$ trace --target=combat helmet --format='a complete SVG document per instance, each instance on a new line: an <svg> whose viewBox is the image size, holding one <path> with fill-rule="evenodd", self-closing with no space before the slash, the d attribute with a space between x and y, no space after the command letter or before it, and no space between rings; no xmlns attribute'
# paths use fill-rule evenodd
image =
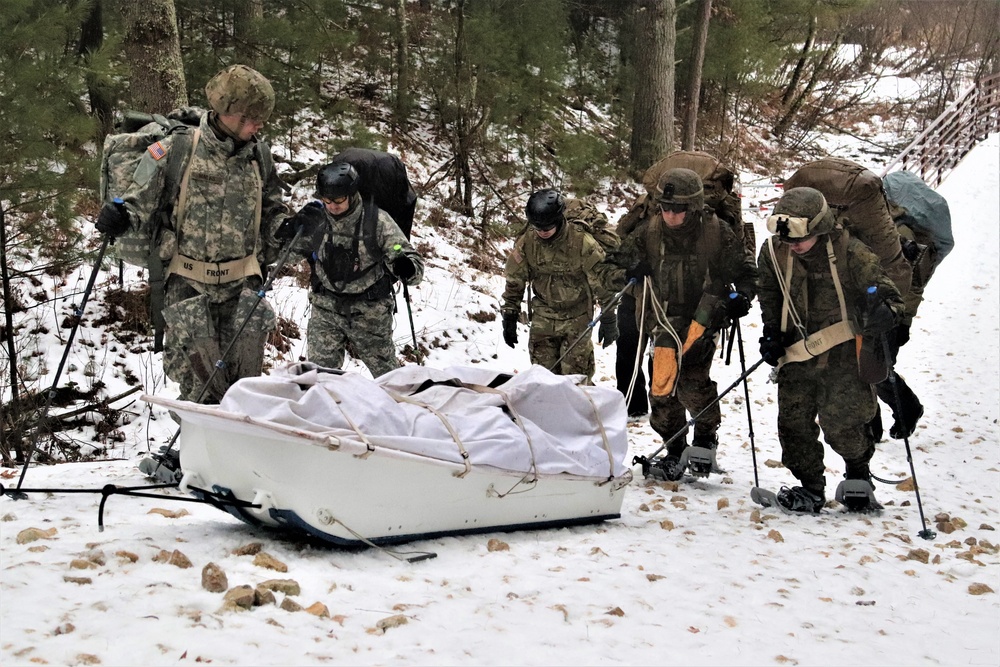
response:
<svg viewBox="0 0 1000 667"><path fill-rule="evenodd" d="M828 234L834 229L835 218L826 201L824 196L820 191L810 187L797 187L787 190L777 203L772 214L767 221L767 229L785 242L798 242L813 236Z"/></svg>
<svg viewBox="0 0 1000 667"><path fill-rule="evenodd" d="M344 162L336 162L324 166L317 175L315 197L323 199L332 200L344 197L351 197L358 191L360 178L358 172L351 164Z"/></svg>
<svg viewBox="0 0 1000 667"><path fill-rule="evenodd" d="M556 189L543 189L535 192L529 197L526 207L526 216L530 225L538 230L545 231L559 225L562 221L566 206L564 198Z"/></svg>
<svg viewBox="0 0 1000 667"><path fill-rule="evenodd" d="M255 121L265 122L272 113L275 102L275 93L269 81L257 71L244 65L227 66L206 83L205 91L209 106L212 110L221 115L229 115L238 114Z"/></svg>
<svg viewBox="0 0 1000 667"><path fill-rule="evenodd" d="M656 189L659 194L657 204L664 205L687 206L687 210L700 211L704 206L704 192L703 183L697 173L689 169L681 168L674 168L666 171L659 178Z"/></svg>

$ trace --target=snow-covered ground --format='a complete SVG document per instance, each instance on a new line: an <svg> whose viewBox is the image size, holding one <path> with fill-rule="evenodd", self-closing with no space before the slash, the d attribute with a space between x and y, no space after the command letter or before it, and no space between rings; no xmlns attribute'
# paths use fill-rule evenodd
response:
<svg viewBox="0 0 1000 667"><path fill-rule="evenodd" d="M741 387L724 398L719 462L728 474L670 485L637 478L627 490L621 519L590 527L426 540L399 549L436 552L438 558L407 565L378 550L351 551L313 546L272 533L256 531L212 507L159 499L113 497L107 502L104 532L97 531L98 494L32 494L28 500L0 499L0 664L166 665L199 662L254 665L380 664L776 664L843 665L948 664L997 665L1000 660L1000 498L1000 439L998 435L1000 308L1000 136L994 135L964 160L939 189L951 206L957 244L932 281L898 367L925 404L927 413L909 443L932 540L918 538L922 525L913 492L879 484L876 495L887 507L880 517L849 515L832 506L818 517L792 517L759 508L748 498L755 474ZM507 371L527 368L526 330L516 351L500 341L499 320L479 324L472 315L497 311L503 278L472 271L464 255L429 229L417 227L413 240L436 245L426 282L411 292L417 336L431 345L430 365L475 364ZM137 403L125 442L111 451L121 460L30 467L25 488L100 489L103 485L138 486L146 482L134 465L150 431L154 447L171 435L173 422ZM794 481L778 462L775 391L763 366L749 380L759 482L770 489ZM202 588L202 568L212 562L225 572L230 586L293 578L302 590L289 598L317 613L264 605L245 612L224 611L222 595ZM882 441L872 467L877 476L897 480L911 475L903 442ZM273 298L287 316L306 322L302 290L282 284ZM645 421L630 426L632 454L650 454L660 442ZM256 541L288 571L270 570L233 551ZM756 360L760 311L755 308L742 324L748 360ZM612 383L613 348L598 351L598 383ZM726 387L741 373L735 354L733 365L715 364L719 387ZM832 493L843 470L839 457L828 451L828 490ZM403 302L393 337L400 346L411 339ZM103 378L111 396L126 387L108 363ZM176 549L193 565L184 569L155 558ZM760 242L767 234L757 209L749 209ZM52 345L46 365L53 372L62 349ZM20 470L6 470L2 482L11 488ZM100 339L99 333L84 326L82 339ZM155 390L168 397L175 389L160 382ZM159 373L152 357L148 376Z"/></svg>

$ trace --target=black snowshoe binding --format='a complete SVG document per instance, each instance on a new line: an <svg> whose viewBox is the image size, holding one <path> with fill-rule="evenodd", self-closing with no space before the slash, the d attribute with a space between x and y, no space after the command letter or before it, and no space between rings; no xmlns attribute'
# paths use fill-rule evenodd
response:
<svg viewBox="0 0 1000 667"><path fill-rule="evenodd" d="M179 483L183 475L180 464L178 452L174 449L168 449L164 445L158 452L142 459L138 465L139 470L146 476L164 484L170 484Z"/></svg>
<svg viewBox="0 0 1000 667"><path fill-rule="evenodd" d="M644 456L637 456L633 458L633 465L638 464L641 466L643 476L648 478L651 477L663 481L678 481L684 476L685 467L681 463L681 457L671 454L661 457L654 457L650 459Z"/></svg>
<svg viewBox="0 0 1000 667"><path fill-rule="evenodd" d="M846 479L839 484L835 493L835 499L846 507L848 512L871 513L882 511L883 507L876 499L874 495L874 485L868 479Z"/></svg>
<svg viewBox="0 0 1000 667"><path fill-rule="evenodd" d="M817 493L796 485L795 487L781 487L775 498L777 504L784 510L790 513L817 514L821 511L825 503L825 496L821 493Z"/></svg>

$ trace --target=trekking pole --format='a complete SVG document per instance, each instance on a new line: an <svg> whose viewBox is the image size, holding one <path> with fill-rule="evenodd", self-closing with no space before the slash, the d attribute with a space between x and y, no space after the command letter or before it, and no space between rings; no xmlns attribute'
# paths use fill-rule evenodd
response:
<svg viewBox="0 0 1000 667"><path fill-rule="evenodd" d="M587 325L584 331L578 337L552 365L547 369L555 373L554 369L558 367L562 360L588 335L589 335L605 313L611 311L617 304L623 296L626 290L638 281L634 278L630 278L623 289L613 296L609 303L602 306L600 313L591 321Z"/></svg>
<svg viewBox="0 0 1000 667"><path fill-rule="evenodd" d="M908 435L904 433L903 438L907 461L910 467L916 501L921 522L923 528L916 534L923 539L932 540L937 536L937 532L928 528L923 509ZM899 414L903 414L901 397L897 382L891 350L887 334L881 334L881 338L883 355L888 366L888 376L893 392L895 408ZM874 285L867 290L870 299L875 297L878 289Z"/></svg>
<svg viewBox="0 0 1000 667"><path fill-rule="evenodd" d="M734 324L738 345L739 358L743 376L744 395L748 422L748 432L751 448L754 478L754 486L759 488L758 470L755 447L755 437L751 413L748 383L746 379L746 370L744 349L741 330L737 320Z"/></svg>
<svg viewBox="0 0 1000 667"><path fill-rule="evenodd" d="M413 345L414 354L420 365L422 365L422 355L418 347L410 299L407 282L402 281L404 299L406 304Z"/></svg>
<svg viewBox="0 0 1000 667"><path fill-rule="evenodd" d="M746 379L751 374L765 361L762 357L748 369L728 387L724 390L711 402L695 415L688 420L680 429L649 456L637 456L633 458L633 465L636 463L642 463L646 464L660 452L666 448L677 439L682 436L695 424L697 419L705 412L716 404L733 389Z"/></svg>
<svg viewBox="0 0 1000 667"><path fill-rule="evenodd" d="M287 261L293 247L302 235L304 227L300 226L293 237L284 248L273 270L269 273L268 278L256 293L258 299L253 304L237 331L232 338L218 361L214 364L214 368L208 379L204 381L195 402L199 404L219 371L225 368L225 360L231 350L239 339L257 307L271 287L274 280ZM168 442L161 459L157 461L157 465L149 475L153 475L161 466L164 458L171 452L182 428L178 427Z"/></svg>
<svg viewBox="0 0 1000 667"><path fill-rule="evenodd" d="M47 392L46 400L36 426L32 433L31 441L25 455L25 459L15 491L10 496L15 499L23 499L25 495L16 493L16 489L20 489L24 479L32 457L37 445L39 430L47 419L53 398L79 326L107 248L115 240L112 236L105 234L79 307L74 311L75 319L51 386ZM115 199L115 204L119 206L123 205L121 199Z"/></svg>

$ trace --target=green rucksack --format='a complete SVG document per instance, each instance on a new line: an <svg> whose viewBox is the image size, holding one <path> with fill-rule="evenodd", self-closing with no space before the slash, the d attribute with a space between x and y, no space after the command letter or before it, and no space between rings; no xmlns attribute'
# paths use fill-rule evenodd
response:
<svg viewBox="0 0 1000 667"><path fill-rule="evenodd" d="M617 233L610 228L608 218L591 203L581 199L571 198L566 198L565 202L566 206L564 214L565 219L590 234L598 243L607 254L619 248L621 241Z"/></svg>

